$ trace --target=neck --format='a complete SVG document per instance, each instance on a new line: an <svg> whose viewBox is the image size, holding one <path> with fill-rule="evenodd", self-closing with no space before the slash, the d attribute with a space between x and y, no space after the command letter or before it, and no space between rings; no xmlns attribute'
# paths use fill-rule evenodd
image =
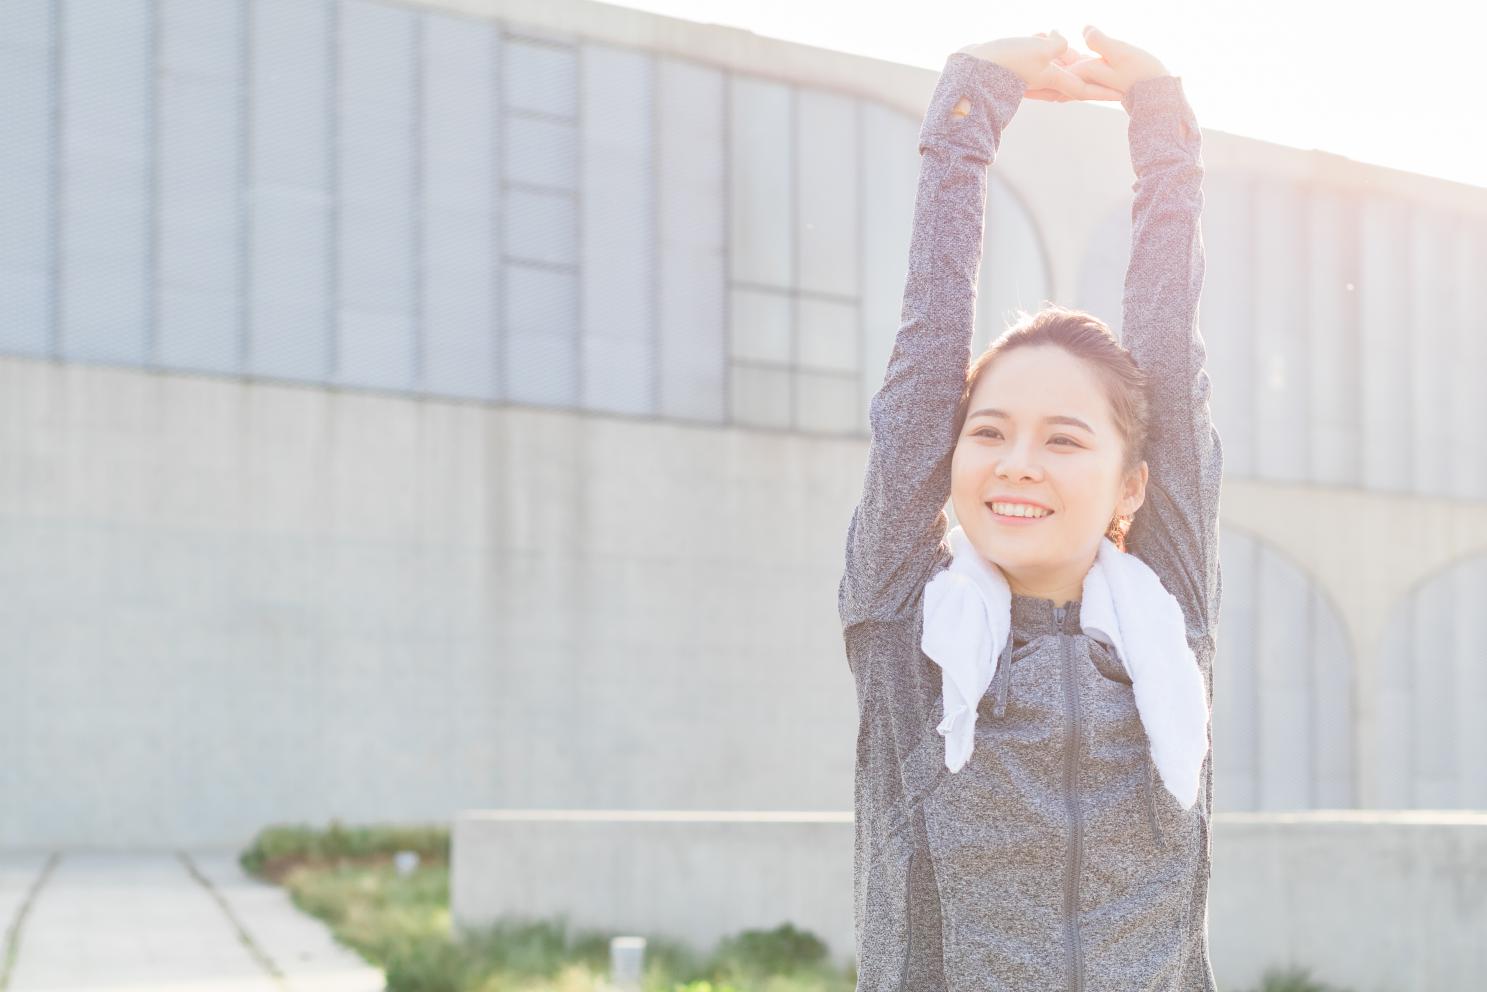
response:
<svg viewBox="0 0 1487 992"><path fill-rule="evenodd" d="M1050 600L1057 606L1081 600L1084 577L1093 564L1092 560L1076 575L1064 570L1058 575L1035 571L1021 570L1014 572L999 566L1007 580L1010 591L1015 595Z"/></svg>
<svg viewBox="0 0 1487 992"><path fill-rule="evenodd" d="M1009 588L1014 595L1050 600L1056 605L1066 605L1071 602L1079 602L1082 592L1082 582L1071 586L1049 587L1023 586L1009 576Z"/></svg>

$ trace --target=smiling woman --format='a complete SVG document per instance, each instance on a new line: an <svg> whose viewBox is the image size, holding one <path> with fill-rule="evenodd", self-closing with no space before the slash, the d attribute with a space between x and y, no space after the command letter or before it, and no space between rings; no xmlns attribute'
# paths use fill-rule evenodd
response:
<svg viewBox="0 0 1487 992"><path fill-rule="evenodd" d="M901 322L882 385L869 404L870 442L863 491L848 527L838 606L858 699L855 890L858 992L1141 989L1214 992L1206 931L1212 768L1209 717L1218 608L1217 510L1223 456L1210 417L1197 308L1203 280L1201 134L1178 79L1142 50L1090 30L1085 37L1101 58L1072 60L1062 40L1038 35L974 45L950 55L919 132L920 169ZM1099 98L1095 84L1117 90L1127 112L1136 184L1121 340L1093 315L1052 304L1024 318L970 363L988 176L1005 127L1022 99ZM960 524L947 532L947 498Z"/></svg>

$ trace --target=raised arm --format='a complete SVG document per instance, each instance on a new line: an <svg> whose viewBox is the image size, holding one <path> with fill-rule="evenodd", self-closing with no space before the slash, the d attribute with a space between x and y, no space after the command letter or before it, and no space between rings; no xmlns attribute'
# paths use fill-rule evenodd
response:
<svg viewBox="0 0 1487 992"><path fill-rule="evenodd" d="M1222 461L1221 442L1211 420L1205 346L1197 322L1205 266L1200 224L1203 170L1200 131L1178 76L1162 75L1132 84L1121 101L1129 114L1128 137L1135 174L1131 254L1124 287L1122 340L1151 380L1151 422L1147 458L1149 473L1145 502L1135 513L1126 547L1149 565L1183 607L1190 637L1215 637L1220 590L1217 531Z"/></svg>
<svg viewBox="0 0 1487 992"><path fill-rule="evenodd" d="M870 442L862 494L847 529L844 569L837 597L843 628L868 620L901 617L927 578L946 532L955 413L968 369L975 314L976 282L982 254L988 166L994 159L1002 133L1024 96L1023 77L1001 65L961 51L949 55L919 131L920 166L901 319L882 385L869 403Z"/></svg>

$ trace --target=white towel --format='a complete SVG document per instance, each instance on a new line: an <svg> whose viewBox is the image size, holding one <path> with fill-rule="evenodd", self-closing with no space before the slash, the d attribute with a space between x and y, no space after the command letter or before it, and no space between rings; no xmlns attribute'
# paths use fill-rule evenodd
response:
<svg viewBox="0 0 1487 992"><path fill-rule="evenodd" d="M1180 605L1148 565L1133 554L1124 553L1106 536L1083 582L1079 613L1083 633L1113 648L1131 679L1136 707L1150 743L1152 757L1166 787L1186 810L1196 801L1202 764L1207 752L1209 712L1201 673L1185 635L1185 625ZM922 650L943 669L944 717L936 729L946 739L946 765L953 773L963 767L972 752L978 703L996 674L996 666L1011 635L1011 590L1001 569L977 552L959 525L948 533L954 561L925 587Z"/></svg>

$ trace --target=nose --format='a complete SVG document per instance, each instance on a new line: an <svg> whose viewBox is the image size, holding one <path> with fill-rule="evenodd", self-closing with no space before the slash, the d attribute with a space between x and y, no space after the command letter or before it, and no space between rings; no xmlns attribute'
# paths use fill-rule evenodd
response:
<svg viewBox="0 0 1487 992"><path fill-rule="evenodd" d="M1037 480L1041 475L1041 467L1031 455L1024 441L1008 447L996 464L996 473L999 478Z"/></svg>

